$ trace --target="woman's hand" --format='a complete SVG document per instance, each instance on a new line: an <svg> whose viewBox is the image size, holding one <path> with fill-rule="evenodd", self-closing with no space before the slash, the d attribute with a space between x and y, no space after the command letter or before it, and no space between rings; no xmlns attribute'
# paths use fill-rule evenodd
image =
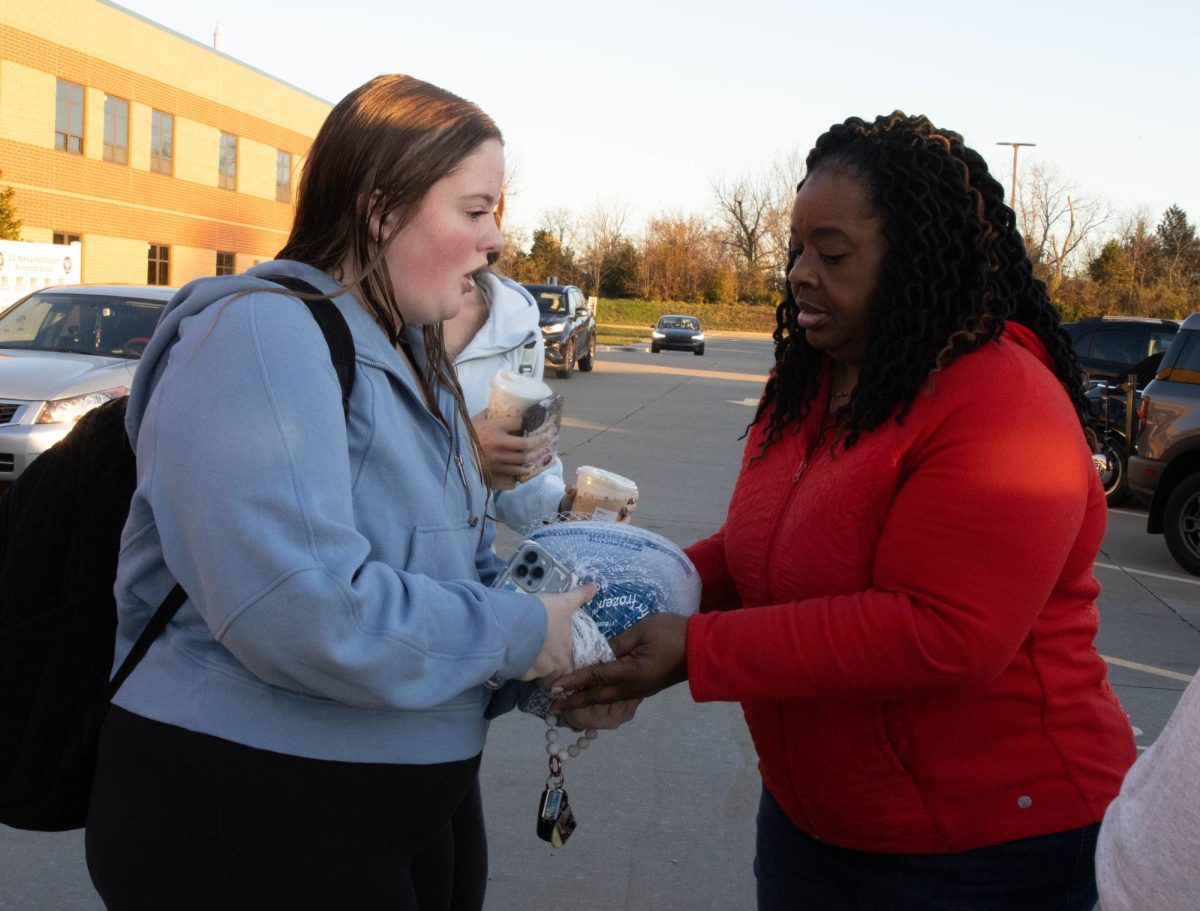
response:
<svg viewBox="0 0 1200 911"><path fill-rule="evenodd" d="M522 416L489 418L484 410L472 417L472 423L483 450L489 461L493 474L515 478L526 475L543 465L552 455L553 440L547 435L536 435L529 437L522 435Z"/></svg>
<svg viewBox="0 0 1200 911"><path fill-rule="evenodd" d="M598 587L593 581L584 585L564 593L541 593L536 595L547 611L548 621L546 638L542 648L533 664L520 679L524 681L543 679L554 680L573 669L573 650L572 615L584 604L596 595Z"/></svg>
<svg viewBox="0 0 1200 911"><path fill-rule="evenodd" d="M573 710L568 710L563 713L565 719L570 726L577 729L614 730L632 719L642 699L632 699L605 705L590 706Z"/></svg>
<svg viewBox="0 0 1200 911"><path fill-rule="evenodd" d="M671 614L655 614L640 621L609 641L617 660L589 666L556 679L554 686L573 693L552 705L552 712L569 712L589 706L612 703L649 696L686 679L687 618Z"/></svg>

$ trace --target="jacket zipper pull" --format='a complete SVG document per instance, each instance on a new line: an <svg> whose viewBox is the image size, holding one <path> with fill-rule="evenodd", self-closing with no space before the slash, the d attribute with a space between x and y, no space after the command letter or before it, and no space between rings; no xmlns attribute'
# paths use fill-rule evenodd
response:
<svg viewBox="0 0 1200 911"><path fill-rule="evenodd" d="M807 460L802 460L795 471L791 480L793 484L798 482L807 465Z"/></svg>
<svg viewBox="0 0 1200 911"><path fill-rule="evenodd" d="M453 455L454 460L463 486L469 518L469 526L473 528L477 527L479 523L479 518L473 514L473 505L469 487L466 476L464 460L460 452L456 450Z"/></svg>

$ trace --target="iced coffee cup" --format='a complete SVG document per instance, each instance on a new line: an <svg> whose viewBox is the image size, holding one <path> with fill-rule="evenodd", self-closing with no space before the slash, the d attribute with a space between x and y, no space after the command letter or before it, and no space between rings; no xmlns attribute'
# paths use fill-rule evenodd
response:
<svg viewBox="0 0 1200 911"><path fill-rule="evenodd" d="M558 425L550 405L556 398L548 385L540 380L502 370L493 376L490 384L491 388L487 413L487 418L523 417L526 421L522 433L528 437L545 436L544 446L556 451ZM510 490L518 483L538 474L545 466L540 464L536 469L519 477L508 475L493 475L493 488L499 490ZM543 461L549 464L553 457L552 452L550 458Z"/></svg>
<svg viewBox="0 0 1200 911"><path fill-rule="evenodd" d="M596 519L618 521L621 512L631 500L636 498L638 491L636 483L620 475L592 466L579 466L576 476L576 494L572 508L572 513Z"/></svg>

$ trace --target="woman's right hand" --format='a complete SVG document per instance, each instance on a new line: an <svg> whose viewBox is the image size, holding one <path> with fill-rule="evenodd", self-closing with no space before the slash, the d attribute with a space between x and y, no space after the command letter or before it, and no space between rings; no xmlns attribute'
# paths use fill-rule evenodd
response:
<svg viewBox="0 0 1200 911"><path fill-rule="evenodd" d="M589 583L564 593L540 593L536 595L547 611L548 619L546 639L534 663L520 679L526 681L548 678L552 680L573 670L573 650L572 617L578 609L596 595L598 587L595 583Z"/></svg>

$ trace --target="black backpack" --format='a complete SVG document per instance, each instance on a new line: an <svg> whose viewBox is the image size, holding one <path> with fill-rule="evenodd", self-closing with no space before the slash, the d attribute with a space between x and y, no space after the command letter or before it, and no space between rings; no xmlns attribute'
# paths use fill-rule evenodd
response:
<svg viewBox="0 0 1200 911"><path fill-rule="evenodd" d="M110 682L117 624L114 588L121 534L135 487L135 460L124 426L127 399L122 396L87 413L64 439L37 458L0 499L0 823L25 830L61 831L84 826L92 783L99 731L113 695L187 597L177 584L161 605ZM325 336L342 389L343 408L347 415L355 368L353 339L344 319L330 300L304 300ZM297 292L321 295L315 287L289 276L268 276L268 280Z"/></svg>

